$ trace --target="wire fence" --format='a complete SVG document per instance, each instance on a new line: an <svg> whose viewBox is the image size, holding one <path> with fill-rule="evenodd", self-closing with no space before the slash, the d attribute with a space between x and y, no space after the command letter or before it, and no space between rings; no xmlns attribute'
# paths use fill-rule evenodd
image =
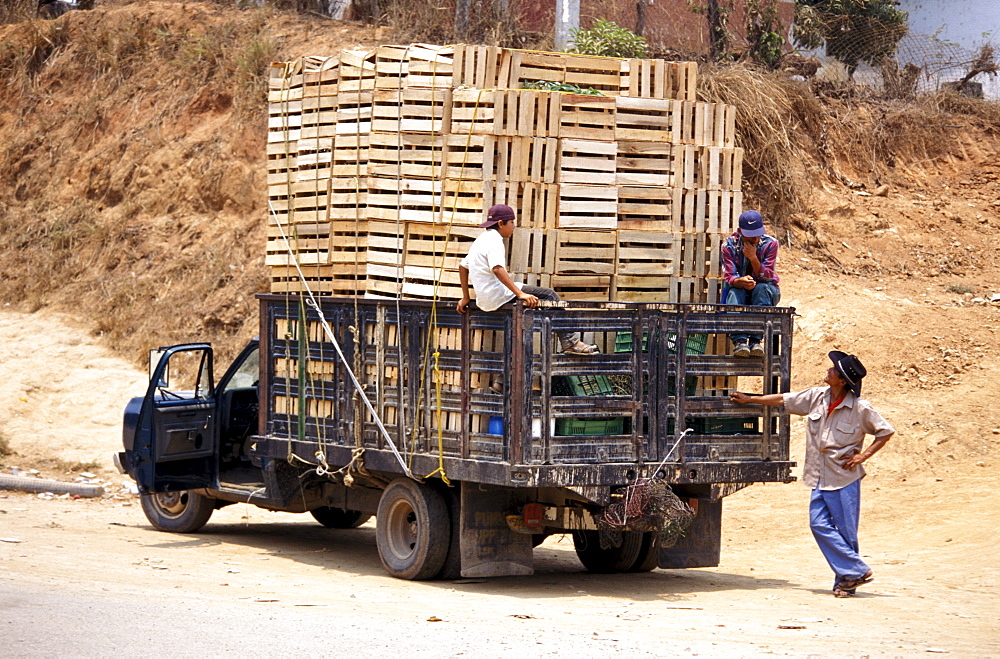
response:
<svg viewBox="0 0 1000 659"><path fill-rule="evenodd" d="M834 82L851 82L885 92L892 96L905 98L920 93L931 92L953 86L984 62L984 48L989 48L988 44L969 47L943 40L933 35L907 32L894 46L890 43L879 43L880 35L874 30L871 34L857 33L843 37L832 49L829 38L825 46L807 54L817 57L823 66L819 75ZM986 70L973 77L966 86L965 93L992 98L1000 98L1000 80L987 62ZM991 51L985 51L987 61L992 59Z"/></svg>

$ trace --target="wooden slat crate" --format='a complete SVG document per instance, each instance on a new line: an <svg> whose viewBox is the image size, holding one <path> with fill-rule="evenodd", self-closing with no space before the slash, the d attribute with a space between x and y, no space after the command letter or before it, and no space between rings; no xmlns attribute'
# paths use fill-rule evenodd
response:
<svg viewBox="0 0 1000 659"><path fill-rule="evenodd" d="M558 226L559 210L559 196L560 186L555 184L531 183L533 182L520 184L517 204L510 204L517 214L518 227L524 228L553 229ZM495 201L495 203L508 203L504 201Z"/></svg>
<svg viewBox="0 0 1000 659"><path fill-rule="evenodd" d="M617 229L618 187L612 186L560 184L559 189L559 202L557 227L563 229Z"/></svg>
<svg viewBox="0 0 1000 659"><path fill-rule="evenodd" d="M506 51L498 47L458 45L455 49L453 63L453 87L465 86L482 89L498 88L498 75L501 65L501 53Z"/></svg>
<svg viewBox="0 0 1000 659"><path fill-rule="evenodd" d="M339 134L334 139L334 147L332 153L332 165L331 176L335 178L357 178L362 179L368 174L368 163L370 155L370 134Z"/></svg>
<svg viewBox="0 0 1000 659"><path fill-rule="evenodd" d="M316 294L335 295L364 296L366 288L365 275L348 266L319 265L302 267L302 271L305 278L305 283L301 281L295 268L290 266L270 267L271 284L269 289L273 293L304 293L307 287Z"/></svg>
<svg viewBox="0 0 1000 659"><path fill-rule="evenodd" d="M558 176L560 157L560 141L556 138L534 137L514 137L503 136L493 138L495 155L494 168L491 178L496 181L555 183ZM568 140L562 140L563 148Z"/></svg>
<svg viewBox="0 0 1000 659"><path fill-rule="evenodd" d="M500 78L499 84L507 88L519 89L532 82L546 82L561 83L565 82L566 66L568 55L563 53L549 53L529 51L505 50L502 57L504 71L507 75Z"/></svg>
<svg viewBox="0 0 1000 659"><path fill-rule="evenodd" d="M671 277L616 275L613 279L612 295L614 300L634 302L687 303L717 303L721 289L720 279L716 278L670 276Z"/></svg>
<svg viewBox="0 0 1000 659"><path fill-rule="evenodd" d="M550 272L556 275L567 275L588 273L602 275L615 275L615 260L617 237L617 231L586 231L561 229L553 232L555 234L547 244L549 249L554 251L554 264Z"/></svg>
<svg viewBox="0 0 1000 659"><path fill-rule="evenodd" d="M413 222L453 224L464 226L475 226L482 222L485 212L489 205L483 205L492 197L492 188L487 182L479 181L405 179L401 180L379 177L368 177L368 215L371 219L394 220Z"/></svg>
<svg viewBox="0 0 1000 659"><path fill-rule="evenodd" d="M741 187L743 156L743 149L730 147L704 146L697 147L698 153L696 157L697 177L695 182L698 187L710 190L739 191Z"/></svg>
<svg viewBox="0 0 1000 659"><path fill-rule="evenodd" d="M450 46L436 46L425 44L412 44L407 51L407 58L408 64L406 73L405 86L409 88L423 87L428 88L445 88L450 89L454 86L453 81L454 63L456 47Z"/></svg>
<svg viewBox="0 0 1000 659"><path fill-rule="evenodd" d="M404 258L406 265L435 268L443 268L449 271L458 271L460 261L465 258L472 243L484 230L478 227L438 225L429 225L412 223L407 226Z"/></svg>
<svg viewBox="0 0 1000 659"><path fill-rule="evenodd" d="M614 299L611 295L611 289L612 277L607 275L552 275L549 280L549 287L553 288L560 296L564 300L595 301L609 301Z"/></svg>
<svg viewBox="0 0 1000 659"><path fill-rule="evenodd" d="M676 234L678 243L680 247L679 252L680 260L675 274L682 276L707 277L721 272L721 249L722 234L714 233L697 232Z"/></svg>
<svg viewBox="0 0 1000 659"><path fill-rule="evenodd" d="M405 85L408 68L408 47L395 45L382 45L374 49L371 60L375 73L374 89L403 89Z"/></svg>
<svg viewBox="0 0 1000 659"><path fill-rule="evenodd" d="M616 97L615 140L670 142L680 135L682 103L674 100L653 98Z"/></svg>
<svg viewBox="0 0 1000 659"><path fill-rule="evenodd" d="M620 96L687 100L696 101L697 64L692 62L670 62L659 60L626 59L621 61L621 77Z"/></svg>
<svg viewBox="0 0 1000 659"><path fill-rule="evenodd" d="M742 211L742 191L684 190L680 192L682 199L679 225L684 232L705 232L731 234L735 229L739 215Z"/></svg>
<svg viewBox="0 0 1000 659"><path fill-rule="evenodd" d="M335 128L336 135L364 135L371 132L371 128L373 108L373 92L369 91L353 92L342 92L338 96L338 104Z"/></svg>
<svg viewBox="0 0 1000 659"><path fill-rule="evenodd" d="M618 230L617 235L617 253L615 267L615 274L627 276L667 276L680 274L681 246L680 234L660 231L626 230Z"/></svg>
<svg viewBox="0 0 1000 659"><path fill-rule="evenodd" d="M615 97L600 97L556 92L559 102L559 137L613 142L615 138Z"/></svg>
<svg viewBox="0 0 1000 659"><path fill-rule="evenodd" d="M558 183L565 184L600 185L611 186L616 184L617 152L617 142L610 142L562 138L560 142L560 155L558 165Z"/></svg>
<svg viewBox="0 0 1000 659"><path fill-rule="evenodd" d="M571 54L566 56L564 82L584 88L593 88L608 96L618 95L621 84L621 61L616 58L589 56Z"/></svg>
<svg viewBox="0 0 1000 659"><path fill-rule="evenodd" d="M376 73L375 66L375 59L376 51L344 50L340 55L338 84L340 93L370 91L374 89Z"/></svg>
<svg viewBox="0 0 1000 659"><path fill-rule="evenodd" d="M679 192L672 188L654 187L623 186L618 188L618 229L637 229L645 231L666 231L671 232L679 230L674 221L674 206L675 192L679 198Z"/></svg>
<svg viewBox="0 0 1000 659"><path fill-rule="evenodd" d="M516 126L516 107L517 95L516 91L486 90L471 88L463 88L453 90L450 132L457 135L471 134L476 135L505 135L505 126L511 119Z"/></svg>
<svg viewBox="0 0 1000 659"><path fill-rule="evenodd" d="M519 227L511 238L507 256L508 260L507 268L511 273L524 274L552 274L555 269L555 249L551 242L555 239L555 232L542 229L536 229Z"/></svg>
<svg viewBox="0 0 1000 659"><path fill-rule="evenodd" d="M484 141L492 138L481 136L472 136L473 140L466 140L461 136L421 134L390 132L373 132L370 138L368 170L371 175L390 178L421 178L434 179L447 178L451 174L465 174L451 178L482 179L484 157L492 158L493 152L484 148ZM466 148L457 154L461 157L458 167L448 167L453 143L455 149Z"/></svg>
<svg viewBox="0 0 1000 659"><path fill-rule="evenodd" d="M677 146L662 142L646 141L618 141L615 168L615 181L618 186L632 186L647 187L660 186L667 187L673 185L678 166L675 160Z"/></svg>
<svg viewBox="0 0 1000 659"><path fill-rule="evenodd" d="M372 131L414 133L450 133L451 116L451 89L417 89L380 89L373 94Z"/></svg>

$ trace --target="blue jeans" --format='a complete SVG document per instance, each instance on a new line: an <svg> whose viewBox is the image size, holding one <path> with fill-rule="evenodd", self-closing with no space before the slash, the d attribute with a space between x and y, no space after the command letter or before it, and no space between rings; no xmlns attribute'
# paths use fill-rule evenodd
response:
<svg viewBox="0 0 1000 659"><path fill-rule="evenodd" d="M769 283L757 283L752 290L731 287L727 287L722 304L746 306L776 306L780 300L780 290L777 285ZM743 334L731 334L730 338L734 344L746 341L760 343L763 335Z"/></svg>
<svg viewBox="0 0 1000 659"><path fill-rule="evenodd" d="M820 549L835 575L834 585L843 580L860 578L868 572L869 566L861 559L859 552L858 531L860 512L860 492L861 478L853 483L839 490L812 490L809 509L810 527Z"/></svg>

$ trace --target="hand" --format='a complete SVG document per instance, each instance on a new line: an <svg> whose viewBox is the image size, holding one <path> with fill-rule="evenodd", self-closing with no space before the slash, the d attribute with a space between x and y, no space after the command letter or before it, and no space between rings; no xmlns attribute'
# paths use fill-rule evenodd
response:
<svg viewBox="0 0 1000 659"><path fill-rule="evenodd" d="M856 453L844 459L842 463L843 468L849 471L853 471L856 467L860 465L864 462L864 456L860 453Z"/></svg>
<svg viewBox="0 0 1000 659"><path fill-rule="evenodd" d="M757 243L751 243L743 240L742 247L743 255L747 258L753 261L757 261L758 259L756 251Z"/></svg>
<svg viewBox="0 0 1000 659"><path fill-rule="evenodd" d="M749 404L751 396L741 392L735 391L730 394L730 400L738 404Z"/></svg>
<svg viewBox="0 0 1000 659"><path fill-rule="evenodd" d="M530 308L534 308L538 306L539 300L535 295L527 294L522 292L517 297L523 304Z"/></svg>
<svg viewBox="0 0 1000 659"><path fill-rule="evenodd" d="M741 288L747 290L752 290L756 286L756 282L754 278L750 275L745 275L745 276L735 279L733 283L735 287Z"/></svg>
<svg viewBox="0 0 1000 659"><path fill-rule="evenodd" d="M456 305L456 309L458 313L463 314L467 312L467 307L471 300L469 297L463 297Z"/></svg>

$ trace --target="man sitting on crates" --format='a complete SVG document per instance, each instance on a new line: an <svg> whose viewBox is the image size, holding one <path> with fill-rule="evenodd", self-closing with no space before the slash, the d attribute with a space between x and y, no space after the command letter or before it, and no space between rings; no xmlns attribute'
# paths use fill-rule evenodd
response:
<svg viewBox="0 0 1000 659"><path fill-rule="evenodd" d="M777 306L780 299L779 279L776 270L778 240L766 234L761 214L755 210L746 210L739 216L739 229L725 241L721 249L724 274L723 303L728 305ZM761 345L762 335L734 334L730 338L734 346L734 354L739 357L763 357L764 351Z"/></svg>
<svg viewBox="0 0 1000 659"><path fill-rule="evenodd" d="M478 226L486 229L473 243L468 254L460 264L460 278L463 298L455 305L458 313L465 313L471 302L469 287L470 278L476 295L474 307L487 312L495 310L516 298L531 308L538 307L539 300L560 301L559 295L553 289L518 284L513 281L506 269L506 250L503 241L513 235L516 225L514 210L506 205L500 204L490 207L486 220ZM588 355L597 352L597 346L582 342L579 332L557 332L564 355Z"/></svg>

